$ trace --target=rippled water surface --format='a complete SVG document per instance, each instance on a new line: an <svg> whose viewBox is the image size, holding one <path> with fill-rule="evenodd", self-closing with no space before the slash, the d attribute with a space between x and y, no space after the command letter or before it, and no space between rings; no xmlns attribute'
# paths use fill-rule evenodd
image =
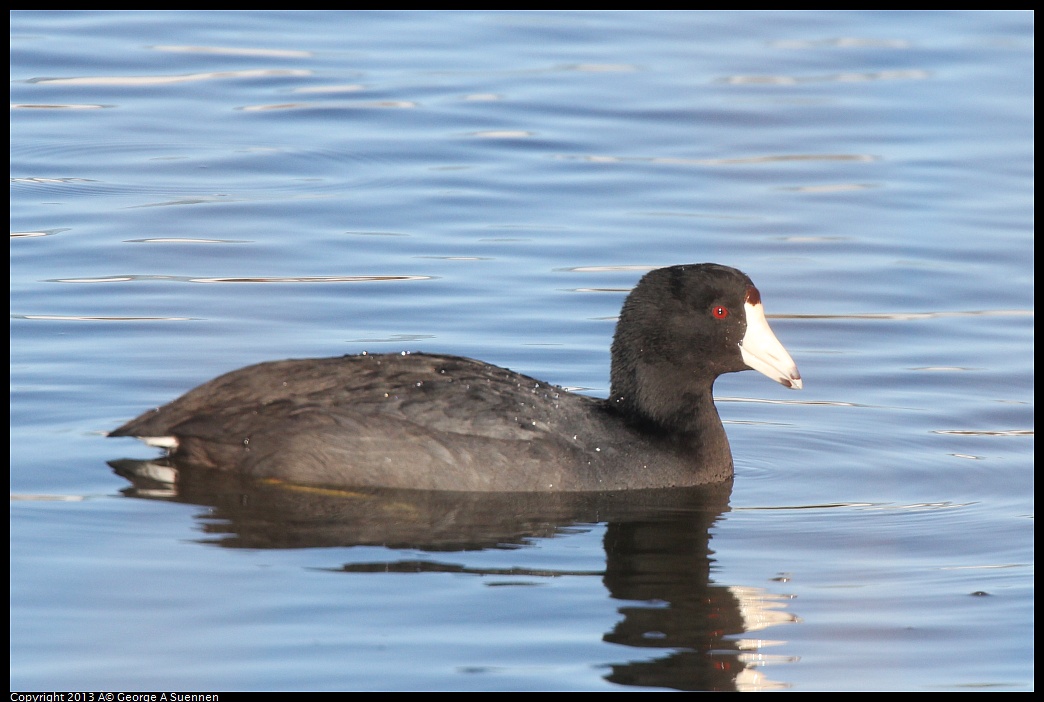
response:
<svg viewBox="0 0 1044 702"><path fill-rule="evenodd" d="M17 12L11 14L11 680L13 690L432 689L1033 690L1033 601L1033 15L1028 13L491 12L487 13ZM705 260L740 267L758 283L774 330L798 363L806 388L797 394L750 372L725 376L714 387L736 461L735 484L712 490L552 497L309 492L192 476L177 487L132 484L121 476L121 459L155 457L156 451L103 433L220 373L264 359L417 350L472 356L599 397L608 393L609 344L621 300L646 269Z"/></svg>

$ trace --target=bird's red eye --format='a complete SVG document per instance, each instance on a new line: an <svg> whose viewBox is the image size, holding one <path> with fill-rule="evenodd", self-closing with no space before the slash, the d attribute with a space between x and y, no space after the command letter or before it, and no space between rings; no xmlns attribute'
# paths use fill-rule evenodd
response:
<svg viewBox="0 0 1044 702"><path fill-rule="evenodd" d="M711 308L711 313L714 318L719 319L726 319L729 315L729 311L727 307L721 306L715 306Z"/></svg>

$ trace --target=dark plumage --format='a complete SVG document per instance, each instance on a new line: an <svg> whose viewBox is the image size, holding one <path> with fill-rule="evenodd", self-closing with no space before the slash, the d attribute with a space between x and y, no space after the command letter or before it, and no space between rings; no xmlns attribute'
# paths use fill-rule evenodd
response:
<svg viewBox="0 0 1044 702"><path fill-rule="evenodd" d="M766 324L758 292L748 277L734 269L711 263L662 268L646 274L625 301L612 346L611 393L607 401L576 394L500 367L461 357L418 354L362 355L262 363L225 374L116 429L109 436L135 436L169 449L175 462L307 485L342 487L385 487L471 491L591 491L696 485L727 480L732 476L732 454L712 397L713 381L721 374L754 368L788 387L801 388L799 371Z"/></svg>

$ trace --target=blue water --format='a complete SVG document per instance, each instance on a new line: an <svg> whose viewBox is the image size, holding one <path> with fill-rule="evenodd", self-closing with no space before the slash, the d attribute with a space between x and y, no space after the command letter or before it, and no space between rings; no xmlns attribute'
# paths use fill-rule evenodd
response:
<svg viewBox="0 0 1044 702"><path fill-rule="evenodd" d="M14 12L11 20L11 690L456 689L1033 690L1033 604L1033 14L1026 12L483 12L469 13ZM736 483L723 495L662 494L595 504L474 501L416 496L309 495L206 484L171 491L134 489L106 461L156 456L155 450L102 433L218 374L259 360L415 349L471 356L601 397L608 392L608 347L622 298L647 268L705 260L740 267L759 285L773 328L799 365L806 389L791 392L752 372L722 377L714 388L736 460Z"/></svg>

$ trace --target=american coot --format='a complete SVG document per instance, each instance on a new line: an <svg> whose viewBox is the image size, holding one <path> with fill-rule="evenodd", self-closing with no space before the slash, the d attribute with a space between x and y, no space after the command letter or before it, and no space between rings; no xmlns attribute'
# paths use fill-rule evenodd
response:
<svg viewBox="0 0 1044 702"><path fill-rule="evenodd" d="M261 363L225 374L114 430L109 436L133 436L170 451L173 462L305 485L340 487L385 487L467 491L592 491L699 485L731 479L734 467L728 441L712 398L713 381L723 373L755 369L787 387L801 388L802 382L794 362L767 325L758 290L744 273L715 263L658 268L645 275L625 300L611 348L611 396L604 400L576 394L503 368L461 357L415 353L358 355Z"/></svg>

